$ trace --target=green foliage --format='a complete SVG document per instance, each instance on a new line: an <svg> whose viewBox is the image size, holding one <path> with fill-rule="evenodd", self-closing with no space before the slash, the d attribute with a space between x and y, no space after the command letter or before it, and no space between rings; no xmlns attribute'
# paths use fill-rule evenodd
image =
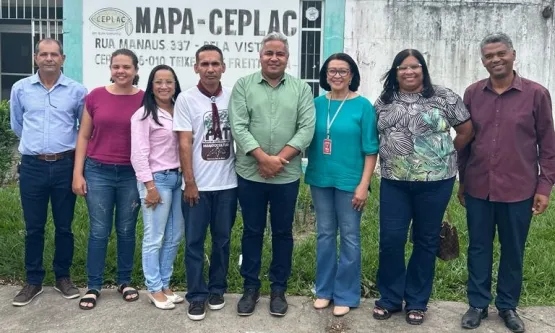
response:
<svg viewBox="0 0 555 333"><path fill-rule="evenodd" d="M0 103L0 185L4 183L6 179L7 174L11 167L13 162L13 149L18 140L17 136L13 132L10 127L10 115L9 104L7 100L2 100Z"/></svg>

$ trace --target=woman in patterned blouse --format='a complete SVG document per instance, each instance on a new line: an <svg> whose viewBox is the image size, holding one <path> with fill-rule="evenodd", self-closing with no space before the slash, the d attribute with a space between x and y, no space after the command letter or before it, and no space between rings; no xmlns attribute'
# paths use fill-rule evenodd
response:
<svg viewBox="0 0 555 333"><path fill-rule="evenodd" d="M451 195L457 170L457 160L456 149L461 149L469 143L474 135L470 115L459 96L447 88L432 84L425 60L419 50L407 49L397 54L390 69L384 76L384 89L375 104L380 138L379 152L382 178L380 188L380 245L377 284L381 297L376 303L373 313L374 319L387 320L393 312L401 311L405 300L406 322L417 325L422 324L432 288L436 257L439 247L439 236L443 217ZM407 267L405 267L404 251L411 219L413 224L413 250ZM453 141L450 135L451 126L457 133Z"/></svg>

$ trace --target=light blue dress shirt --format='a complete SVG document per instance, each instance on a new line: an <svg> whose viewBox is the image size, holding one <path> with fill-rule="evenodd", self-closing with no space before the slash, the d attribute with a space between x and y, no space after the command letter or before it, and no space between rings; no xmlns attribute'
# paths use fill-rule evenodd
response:
<svg viewBox="0 0 555 333"><path fill-rule="evenodd" d="M37 72L36 74L18 81L13 85L10 100L10 118L11 128L20 139L19 150L20 154L29 155L48 154L64 152L75 148L77 138L78 126L83 110L85 97L87 92L85 87L79 83L61 74L54 86L49 90L43 85Z"/></svg>

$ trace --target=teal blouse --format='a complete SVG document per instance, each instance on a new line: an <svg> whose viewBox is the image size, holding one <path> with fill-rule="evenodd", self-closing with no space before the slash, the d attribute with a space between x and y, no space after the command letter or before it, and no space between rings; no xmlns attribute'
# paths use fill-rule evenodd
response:
<svg viewBox="0 0 555 333"><path fill-rule="evenodd" d="M364 167L365 156L378 154L379 144L375 109L369 100L361 96L346 100L342 108L330 128L331 154L327 155L323 153L323 148L327 125L328 111L328 98L324 95L315 98L316 119L315 132L311 143L307 151L308 163L305 178L306 184L322 187L334 187L343 191L354 192L360 182ZM334 116L342 101L332 99L330 109L330 121Z"/></svg>

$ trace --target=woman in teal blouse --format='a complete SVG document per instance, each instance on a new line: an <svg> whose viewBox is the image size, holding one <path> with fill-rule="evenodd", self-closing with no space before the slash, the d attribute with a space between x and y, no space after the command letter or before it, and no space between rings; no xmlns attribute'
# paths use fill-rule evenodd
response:
<svg viewBox="0 0 555 333"><path fill-rule="evenodd" d="M375 111L370 101L356 93L360 83L360 75L357 65L351 57L344 53L336 53L329 57L324 63L320 72L320 86L329 93L315 99L316 115L316 124L314 137L308 151L308 163L305 180L311 187L311 192L316 214L317 234L317 259L315 308L320 309L327 307L332 299L334 303L333 315L342 316L349 312L351 307L358 307L360 298L361 255L360 236L360 225L362 210L366 203L370 181L376 162L376 158L379 148ZM337 256L337 235L338 229L340 234L339 261L335 260Z"/></svg>

